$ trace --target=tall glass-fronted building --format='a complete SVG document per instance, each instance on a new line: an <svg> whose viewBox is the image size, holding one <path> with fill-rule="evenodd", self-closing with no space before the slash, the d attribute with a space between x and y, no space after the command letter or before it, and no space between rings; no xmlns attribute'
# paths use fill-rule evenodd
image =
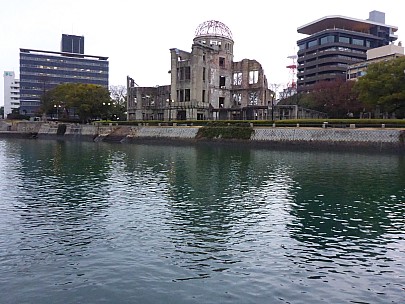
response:
<svg viewBox="0 0 405 304"><path fill-rule="evenodd" d="M20 113L29 116L37 116L40 109L42 98L46 91L61 83L81 83L101 85L108 88L109 66L108 57L100 56L86 55L78 53L46 51L20 48Z"/></svg>
<svg viewBox="0 0 405 304"><path fill-rule="evenodd" d="M297 41L298 49L298 68L297 83L299 92L309 92L317 82L333 80L340 78L345 79L347 67L352 64L366 60L366 54L367 50L390 44L398 38L395 33L399 28L385 24L385 13L377 11L372 11L369 15L369 19L363 20L348 17L338 16L327 16L302 26L297 29L298 33L307 35L308 36Z"/></svg>

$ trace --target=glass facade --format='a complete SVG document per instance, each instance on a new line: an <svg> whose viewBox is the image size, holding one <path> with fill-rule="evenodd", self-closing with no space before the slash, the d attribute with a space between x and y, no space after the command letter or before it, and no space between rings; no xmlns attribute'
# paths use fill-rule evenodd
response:
<svg viewBox="0 0 405 304"><path fill-rule="evenodd" d="M368 49L382 46L390 44L398 38L394 35L389 35L397 30L395 27L387 26L380 23L375 23L371 20L363 21L350 18L329 16L318 20L311 23L298 29L298 33L309 35L307 37L296 41L299 48L297 61L298 79L297 83L298 91L304 91L308 92L312 90L314 84L321 81L338 79L346 74L348 64L364 61L367 57L366 53Z"/></svg>
<svg viewBox="0 0 405 304"><path fill-rule="evenodd" d="M27 49L20 49L20 96L21 100L20 111L21 114L32 116L37 116L41 105L41 99L45 92L59 84L66 83L81 83L101 85L108 88L109 66L108 57L103 57L84 55L42 51L31 50Z"/></svg>
<svg viewBox="0 0 405 304"><path fill-rule="evenodd" d="M320 40L320 43L321 45L329 43L333 43L335 41L335 37L333 35L329 35L329 36L322 37Z"/></svg>

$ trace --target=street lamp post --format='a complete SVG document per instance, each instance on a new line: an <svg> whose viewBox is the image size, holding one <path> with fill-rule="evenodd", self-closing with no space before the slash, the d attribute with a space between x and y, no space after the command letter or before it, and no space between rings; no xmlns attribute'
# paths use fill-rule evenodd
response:
<svg viewBox="0 0 405 304"><path fill-rule="evenodd" d="M106 116L106 120L108 120L110 113L110 107L111 103L110 102L106 103L104 102L102 103L104 107L107 106L107 108L104 108L105 113L104 113Z"/></svg>
<svg viewBox="0 0 405 304"><path fill-rule="evenodd" d="M169 115L168 120L171 121L171 110L172 104L174 101L169 99L165 100L168 102L169 106Z"/></svg>
<svg viewBox="0 0 405 304"><path fill-rule="evenodd" d="M274 121L274 101L275 93L272 93L271 96L271 120Z"/></svg>
<svg viewBox="0 0 405 304"><path fill-rule="evenodd" d="M56 110L56 115L57 113L56 117L57 115L57 120L59 120L59 108L61 108L61 105L59 104L55 104L54 107Z"/></svg>

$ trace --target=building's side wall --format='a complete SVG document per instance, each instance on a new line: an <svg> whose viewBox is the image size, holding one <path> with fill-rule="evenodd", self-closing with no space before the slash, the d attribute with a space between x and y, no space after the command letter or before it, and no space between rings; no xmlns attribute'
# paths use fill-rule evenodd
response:
<svg viewBox="0 0 405 304"><path fill-rule="evenodd" d="M392 44L378 48L374 48L367 51L367 60L377 59L383 57L393 55L403 56L404 54L404 47L397 45Z"/></svg>
<svg viewBox="0 0 405 304"><path fill-rule="evenodd" d="M7 114L11 114L14 109L18 109L20 105L20 83L18 79L15 79L15 73L10 71L5 71L4 74L4 118L7 118Z"/></svg>

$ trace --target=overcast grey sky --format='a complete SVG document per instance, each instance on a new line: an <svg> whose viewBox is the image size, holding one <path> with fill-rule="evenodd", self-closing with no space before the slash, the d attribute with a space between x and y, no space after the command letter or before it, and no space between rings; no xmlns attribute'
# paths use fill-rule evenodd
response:
<svg viewBox="0 0 405 304"><path fill-rule="evenodd" d="M248 1L220 0L193 1L179 0L170 1L160 0L132 1L118 0L113 1L79 0L62 1L58 0L20 0L16 1L0 0L0 64L1 76L6 71L14 71L19 78L19 48L27 48L54 51L60 51L61 34L83 35L85 39L85 54L108 56L110 66L109 85L125 85L128 74L141 86L150 86L171 84L168 72L170 68L170 48L178 48L190 52L195 30L199 24L208 20L219 20L228 26L234 35L234 62L245 58L258 60L263 66L269 83L277 83L284 86L290 81L290 73L286 66L292 63L287 57L297 52L296 41L304 36L297 34L297 27L328 15L341 15L366 20L370 11L375 10L385 12L387 25L398 26L398 41L405 41L405 0L376 1L372 0L348 0L332 1L318 0L296 1L274 1L252 0ZM3 91L4 79L0 81L0 105L4 104L4 95Z"/></svg>

